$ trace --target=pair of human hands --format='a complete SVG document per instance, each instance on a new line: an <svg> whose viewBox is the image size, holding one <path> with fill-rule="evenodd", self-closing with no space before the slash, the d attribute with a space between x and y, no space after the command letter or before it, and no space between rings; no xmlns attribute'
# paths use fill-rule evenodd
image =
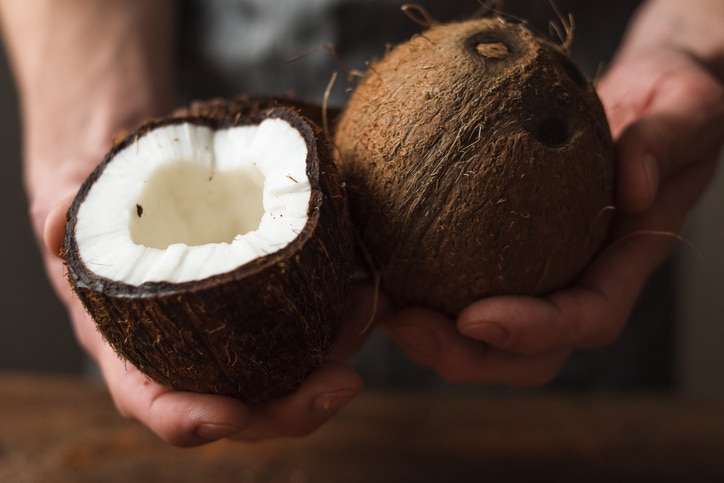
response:
<svg viewBox="0 0 724 483"><path fill-rule="evenodd" d="M682 51L661 49L619 59L597 85L617 144L617 197L610 243L572 285L543 298L509 296L484 299L467 307L455 320L423 307L394 308L368 284L356 284L347 308L343 330L325 365L313 373L294 394L261 407L248 407L236 399L212 395L176 392L150 381L133 366L121 360L104 341L64 280L62 261L50 255L60 253L68 201L57 206L47 218L44 231L49 274L67 305L79 341L99 366L117 408L125 416L139 420L168 442L181 446L197 445L222 438L249 440L305 435L315 430L362 390L362 380L344 361L363 344L373 305L377 308L374 323L418 363L431 368L452 383L539 385L555 376L573 350L599 347L613 341L622 329L649 275L673 250L687 214L712 178L724 136L724 85L704 65Z"/></svg>

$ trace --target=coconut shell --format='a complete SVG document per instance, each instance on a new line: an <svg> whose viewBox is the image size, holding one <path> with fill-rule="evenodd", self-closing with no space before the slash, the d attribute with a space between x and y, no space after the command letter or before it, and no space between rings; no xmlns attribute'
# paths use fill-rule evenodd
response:
<svg viewBox="0 0 724 483"><path fill-rule="evenodd" d="M155 381L178 390L229 395L251 404L263 403L292 393L313 369L321 365L338 332L352 271L353 240L346 203L346 193L321 130L295 108L254 106L244 102L228 105L214 100L214 109L203 110L198 103L195 111L148 123L115 146L82 186L69 211L65 243L69 281L104 337L117 353ZM266 118L280 118L287 121L300 132L308 147L306 170L312 189L306 226L293 241L281 250L216 276L184 283L148 282L135 286L100 277L80 259L74 231L76 215L89 190L118 152L149 130L172 123L186 122L204 124L217 129L259 123Z"/></svg>
<svg viewBox="0 0 724 483"><path fill-rule="evenodd" d="M219 118L247 117L257 115L259 112L275 108L293 109L309 120L316 126L324 127L326 118L332 127L340 113L340 109L332 107L325 107L313 102L292 97L286 97L252 96L242 95L232 99L218 98L193 102L187 107L179 110L173 114L179 117L197 116Z"/></svg>
<svg viewBox="0 0 724 483"><path fill-rule="evenodd" d="M382 59L373 63L355 90L339 121L335 139L341 168L348 187L354 224L385 289L398 303L428 305L454 316L476 299L501 294L541 295L569 284L591 260L605 240L613 198L614 148L605 114L594 88L560 46L534 33L525 24L496 17L435 26L390 50Z"/></svg>

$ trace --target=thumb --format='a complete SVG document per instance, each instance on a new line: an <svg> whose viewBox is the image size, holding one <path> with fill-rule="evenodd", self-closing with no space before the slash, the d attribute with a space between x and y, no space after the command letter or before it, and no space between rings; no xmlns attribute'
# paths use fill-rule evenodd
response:
<svg viewBox="0 0 724 483"><path fill-rule="evenodd" d="M663 184L668 178L695 163L708 162L716 158L722 145L722 130L724 126L724 86L700 69L688 67L661 81L651 93L640 117L626 126L617 140L618 170L618 205L625 212L632 214L642 214L651 209Z"/></svg>
<svg viewBox="0 0 724 483"><path fill-rule="evenodd" d="M722 141L714 138L721 135L717 123L706 123L695 116L688 116L684 114L657 113L645 116L628 126L622 133L617 143L618 175L617 183L618 205L624 212L631 214L642 214L651 209L658 196L662 184L667 178L692 164L716 158Z"/></svg>
<svg viewBox="0 0 724 483"><path fill-rule="evenodd" d="M662 121L654 117L644 117L628 126L622 133L617 144L617 178L618 206L624 211L630 214L643 214L654 205L662 172L668 164L667 155L670 150L656 140L661 139L668 144L670 136L662 135L667 129Z"/></svg>
<svg viewBox="0 0 724 483"><path fill-rule="evenodd" d="M55 257L63 258L63 248L65 233L65 229L67 222L67 213L74 199L74 195L69 195L60 202L51 210L46 218L43 231L43 240L46 250Z"/></svg>

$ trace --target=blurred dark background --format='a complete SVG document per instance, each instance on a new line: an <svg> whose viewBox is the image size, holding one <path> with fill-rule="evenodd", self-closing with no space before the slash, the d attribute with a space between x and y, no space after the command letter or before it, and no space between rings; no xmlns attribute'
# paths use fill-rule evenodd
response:
<svg viewBox="0 0 724 483"><path fill-rule="evenodd" d="M20 134L17 99L4 51L0 51L0 180L0 208L2 223L0 230L0 264L2 272L0 279L0 370L18 370L64 372L79 372L82 366L82 358L61 305L55 297L45 276L36 242L31 230L28 215L28 208L22 184Z"/></svg>

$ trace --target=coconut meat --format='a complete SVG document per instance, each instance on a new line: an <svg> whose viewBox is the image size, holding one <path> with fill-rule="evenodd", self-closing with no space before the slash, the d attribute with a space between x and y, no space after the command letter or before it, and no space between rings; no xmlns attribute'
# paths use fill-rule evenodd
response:
<svg viewBox="0 0 724 483"><path fill-rule="evenodd" d="M89 190L77 213L75 236L80 258L98 276L134 285L150 282L180 283L202 279L233 270L255 259L272 253L286 246L297 237L307 222L311 193L310 183L306 173L307 145L298 130L282 119L267 119L257 125L241 126L217 130L201 125L189 123L172 124L152 129L118 152Z"/></svg>

